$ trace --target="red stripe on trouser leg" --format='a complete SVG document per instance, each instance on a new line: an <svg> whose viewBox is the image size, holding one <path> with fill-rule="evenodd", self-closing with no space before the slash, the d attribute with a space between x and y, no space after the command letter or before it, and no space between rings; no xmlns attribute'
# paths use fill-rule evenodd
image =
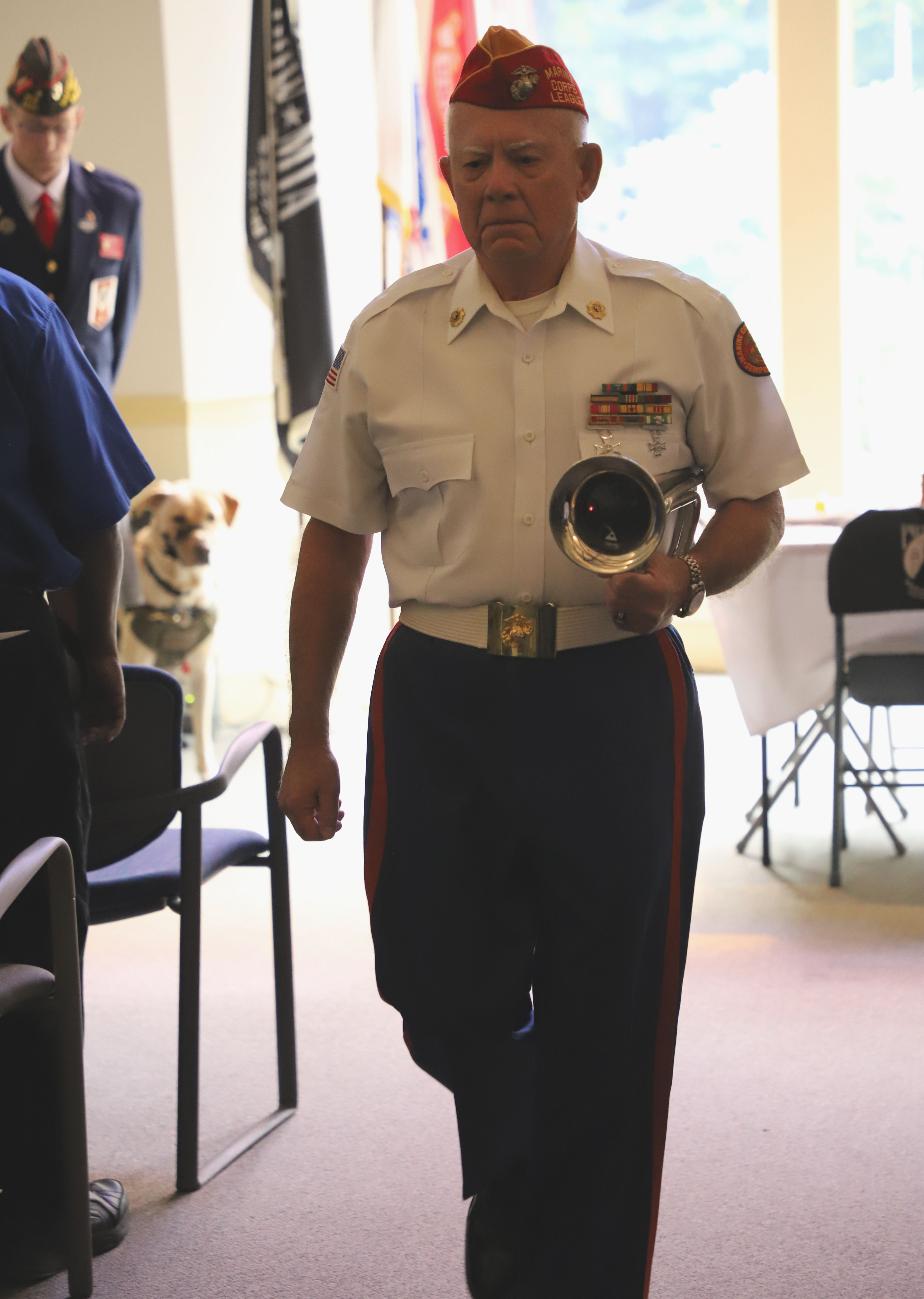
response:
<svg viewBox="0 0 924 1299"><path fill-rule="evenodd" d="M674 725L673 746L674 778L672 812L672 853L661 990L655 1046L652 1139L652 1180L650 1222L644 1296L648 1297L657 1223L666 1135L680 990L681 935L681 865L683 821L684 755L686 742L688 700L683 668L669 632L661 631L657 637L667 670L672 692Z"/></svg>
<svg viewBox="0 0 924 1299"><path fill-rule="evenodd" d="M374 901L383 856L387 821L387 787L385 763L384 704L384 659L392 639L398 628L397 623L387 637L379 656L373 682L370 705L370 740L372 751L371 797L368 812L364 850L364 875L367 900L370 912Z"/></svg>

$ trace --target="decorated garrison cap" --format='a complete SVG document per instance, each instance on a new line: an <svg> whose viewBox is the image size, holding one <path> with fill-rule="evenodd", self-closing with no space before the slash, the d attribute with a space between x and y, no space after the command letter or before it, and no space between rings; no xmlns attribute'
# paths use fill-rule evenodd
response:
<svg viewBox="0 0 924 1299"><path fill-rule="evenodd" d="M64 112L79 101L80 87L66 57L57 51L46 37L30 39L20 55L6 89L9 100L31 113L49 116Z"/></svg>
<svg viewBox="0 0 924 1299"><path fill-rule="evenodd" d="M560 108L573 110L588 116L581 91L557 52L546 46L533 44L513 29L492 25L466 58L457 84L450 97L449 103L462 102L495 109L538 108Z"/></svg>

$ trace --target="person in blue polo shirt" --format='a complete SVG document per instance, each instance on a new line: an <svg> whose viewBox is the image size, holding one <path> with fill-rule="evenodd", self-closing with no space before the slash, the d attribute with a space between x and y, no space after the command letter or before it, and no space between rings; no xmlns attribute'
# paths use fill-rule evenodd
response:
<svg viewBox="0 0 924 1299"><path fill-rule="evenodd" d="M114 739L124 722L124 685L116 649L115 616L122 553L117 528L135 494L154 477L60 311L40 290L0 269L0 703L3 780L0 784L0 869L38 837L57 834L69 842L74 858L79 940L83 951L87 930L86 842L88 806L81 754L82 743ZM48 1116L55 1113L54 1088L68 1082L55 1077L47 1025L34 1015L19 1025L14 1016L0 1023L0 1117L0 1280L25 1283L49 1275L65 1266L59 1232L60 1146ZM42 879L35 880L0 921L0 961L52 966ZM109 1178L91 1183L89 1205L95 1253L118 1245L125 1233L126 1199L121 1183ZM45 595L64 586L73 589L76 626L64 636Z"/></svg>

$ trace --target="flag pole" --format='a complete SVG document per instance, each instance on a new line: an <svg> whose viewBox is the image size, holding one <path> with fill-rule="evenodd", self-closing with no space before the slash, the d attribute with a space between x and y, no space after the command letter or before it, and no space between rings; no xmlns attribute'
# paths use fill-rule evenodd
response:
<svg viewBox="0 0 924 1299"><path fill-rule="evenodd" d="M268 150L268 183L267 190L271 253L270 257L271 291L274 332L274 365L273 369L274 391L274 415L278 430L280 426L279 411L279 367L285 367L284 322L282 308L283 277L281 264L283 248L279 230L276 164L277 138L272 79L272 0L262 0L264 76L264 94Z"/></svg>

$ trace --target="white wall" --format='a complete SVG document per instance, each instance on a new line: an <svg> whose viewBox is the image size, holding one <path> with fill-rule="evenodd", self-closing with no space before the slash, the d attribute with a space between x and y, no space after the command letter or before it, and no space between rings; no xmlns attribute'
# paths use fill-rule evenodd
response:
<svg viewBox="0 0 924 1299"><path fill-rule="evenodd" d="M158 0L133 0L122 5L115 0L31 0L24 6L5 0L0 9L0 64L4 88L16 58L30 37L45 35L68 56L82 86L85 119L75 145L75 157L113 169L141 186L144 197L144 295L135 332L120 381L120 391L175 394L181 390L181 345L178 329L176 250L172 218L172 183L167 137L163 127L164 74Z"/></svg>

